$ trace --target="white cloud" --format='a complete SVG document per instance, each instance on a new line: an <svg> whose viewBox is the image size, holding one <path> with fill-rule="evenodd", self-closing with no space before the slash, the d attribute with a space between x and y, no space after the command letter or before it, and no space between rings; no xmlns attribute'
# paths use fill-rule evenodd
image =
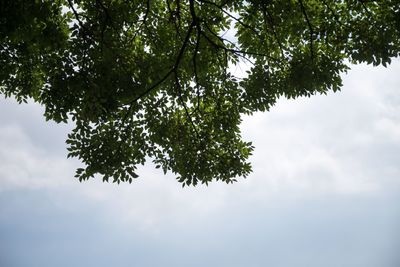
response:
<svg viewBox="0 0 400 267"><path fill-rule="evenodd" d="M400 69L398 61L390 69L374 68L366 66L355 66L344 79L343 91L335 94L331 93L326 96L317 96L292 100L281 99L269 113L259 114L246 119L242 128L246 138L255 142L254 171L252 179L256 180L265 187L279 193L289 192L296 194L357 193L378 191L394 185L399 186L399 168L395 161L400 162L400 157L395 152L400 148L400 116L395 112L399 109L400 97L395 92L400 84L397 74ZM388 157L386 164L382 162L381 157ZM261 187L255 185L256 189Z"/></svg>
<svg viewBox="0 0 400 267"><path fill-rule="evenodd" d="M72 174L71 169L74 165L63 157L50 155L46 150L46 148L34 146L30 139L22 129L16 125L5 125L0 128L0 160L1 164L0 169L0 191L18 188L23 189L29 188L32 189L46 187L58 187L64 185L67 181L65 178Z"/></svg>
<svg viewBox="0 0 400 267"><path fill-rule="evenodd" d="M154 235L159 234L163 224L171 224L184 227L200 225L213 217L220 218L228 211L254 205L276 205L277 201L335 194L357 195L379 193L399 185L398 151L400 144L399 133L400 117L393 113L399 109L399 98L396 93L399 82L397 75L400 65L397 61L394 66L386 70L360 66L346 76L343 92L294 100L280 100L270 113L258 114L245 119L242 127L245 139L253 141L256 147L255 154L252 158L254 173L247 178L233 185L217 183L208 187L182 188L171 175L165 176L150 165L141 169L141 177L131 185L104 184L100 181L78 182L72 177L77 163L66 158L64 139L68 128L45 124L39 108L26 105L33 110L25 113L17 106L7 106L8 113L17 115L15 119L6 118L0 129L0 190L17 190L46 188L55 192L53 198L62 205L70 201L71 194L82 202L90 202L102 207L110 214L109 221L117 224L132 225Z"/></svg>
<svg viewBox="0 0 400 267"><path fill-rule="evenodd" d="M21 266L53 262L67 266L77 265L90 258L91 265L108 266L111 262L120 266L131 266L133 262L141 266L349 266L398 266L398 233L399 213L397 205L400 191L400 135L400 97L398 93L400 62L388 69L374 69L363 66L357 67L346 76L343 92L294 100L282 100L268 113L258 114L246 119L242 127L246 139L254 141L256 148L253 158L254 173L232 185L213 183L209 187L181 188L172 175L165 176L150 164L140 170L141 177L132 184L105 184L97 180L79 183L73 176L77 161L66 159L65 138L69 128L43 122L42 109L35 105L18 105L9 101L2 101L0 107L0 201L0 226L0 253L12 262L24 262Z"/></svg>

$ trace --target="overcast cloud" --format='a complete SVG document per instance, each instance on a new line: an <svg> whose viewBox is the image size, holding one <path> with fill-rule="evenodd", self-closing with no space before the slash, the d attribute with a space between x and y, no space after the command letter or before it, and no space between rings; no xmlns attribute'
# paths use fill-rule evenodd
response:
<svg viewBox="0 0 400 267"><path fill-rule="evenodd" d="M65 138L71 127L44 121L42 108L34 104L18 105L11 99L0 99L0 266L232 266L377 267L400 267L398 249L400 242L400 96L398 89L400 85L400 62L396 61L388 69L356 65L344 78L343 92L294 100L280 100L270 112L246 118L242 126L244 139L254 142L256 149L252 159L254 172L248 178L231 185L215 183L208 187L182 188L171 175L165 176L150 164L140 170L141 177L132 184L104 184L98 181L80 183L73 178L75 168L80 165L76 160L66 159Z"/></svg>

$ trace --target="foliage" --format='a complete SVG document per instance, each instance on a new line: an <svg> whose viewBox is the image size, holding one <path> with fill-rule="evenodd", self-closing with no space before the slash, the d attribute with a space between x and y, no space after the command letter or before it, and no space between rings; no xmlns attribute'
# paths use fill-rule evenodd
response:
<svg viewBox="0 0 400 267"><path fill-rule="evenodd" d="M251 169L248 159L253 149L251 143L242 141L239 127L242 115L269 110L279 96L293 98L340 90L341 84L340 74L348 69L347 64L365 62L385 66L390 63L390 58L398 56L400 47L400 0L369 1L365 0L250 0L246 1L218 0L54 0L3 0L0 4L0 92L7 97L13 96L21 103L30 98L44 105L46 119L65 123L72 119L76 126L67 139L69 156L78 157L86 167L77 170L76 177L83 181L98 174L106 181L125 182L137 177L136 167L150 159L165 172L172 171L183 185L195 185L199 182L206 184L214 179L229 183L249 174ZM231 67L244 62L252 66L245 77L235 77Z"/></svg>

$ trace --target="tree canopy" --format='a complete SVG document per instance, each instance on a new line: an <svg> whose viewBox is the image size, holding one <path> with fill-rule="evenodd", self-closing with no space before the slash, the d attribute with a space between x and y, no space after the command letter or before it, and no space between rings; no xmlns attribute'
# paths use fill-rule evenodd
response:
<svg viewBox="0 0 400 267"><path fill-rule="evenodd" d="M81 181L99 175L105 181L130 182L137 177L136 167L150 160L165 172L172 171L183 185L194 185L219 180L229 183L252 172L248 161L254 146L242 140L239 127L242 115L270 109L279 97L295 98L339 90L342 84L340 74L346 71L350 63L365 62L385 66L400 52L400 0L246 0L3 0L0 4L0 92L7 97L15 97L20 103L32 99L44 106L46 119L66 123L73 120L75 127L67 139L69 156L80 158L85 167L77 169L76 176ZM239 77L231 68L244 62L250 66L246 74Z"/></svg>

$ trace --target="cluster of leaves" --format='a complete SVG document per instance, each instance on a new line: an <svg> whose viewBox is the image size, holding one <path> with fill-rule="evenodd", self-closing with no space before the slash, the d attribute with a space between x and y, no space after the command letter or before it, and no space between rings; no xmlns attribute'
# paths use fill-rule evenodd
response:
<svg viewBox="0 0 400 267"><path fill-rule="evenodd" d="M67 139L69 156L78 157L86 166L77 170L76 177L83 181L98 174L106 181L125 182L137 177L136 168L150 158L163 172L172 171L183 185L194 185L219 180L229 183L249 174L251 169L248 159L253 149L251 143L242 141L239 127L242 115L268 110L280 96L292 98L339 90L341 86L340 74L348 69L346 62L356 63L363 62L386 66L400 52L400 0L373 1L358 0L252 0L244 1L222 0L54 0L5 0L0 2L0 92L21 102L31 98L45 106L45 118L61 122L74 121L76 126ZM229 71L230 67L241 62L252 65L245 78L239 78ZM235 36L225 37L233 32Z"/></svg>

